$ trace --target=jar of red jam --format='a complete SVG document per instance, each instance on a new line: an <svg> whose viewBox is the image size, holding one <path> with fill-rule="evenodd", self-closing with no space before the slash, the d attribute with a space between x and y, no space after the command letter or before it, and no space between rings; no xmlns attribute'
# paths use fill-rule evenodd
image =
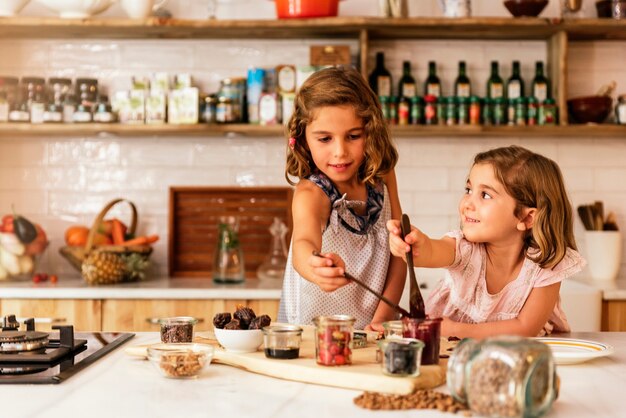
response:
<svg viewBox="0 0 626 418"><path fill-rule="evenodd" d="M403 317L403 338L414 338L424 342L424 347L421 362L422 365L430 365L439 363L440 338L441 328L441 324L442 318L411 318Z"/></svg>
<svg viewBox="0 0 626 418"><path fill-rule="evenodd" d="M329 316L319 316L313 319L316 328L315 333L316 358L317 364L325 366L337 366L348 365L352 363L353 336L353 327L356 320L353 316L345 315L333 315Z"/></svg>

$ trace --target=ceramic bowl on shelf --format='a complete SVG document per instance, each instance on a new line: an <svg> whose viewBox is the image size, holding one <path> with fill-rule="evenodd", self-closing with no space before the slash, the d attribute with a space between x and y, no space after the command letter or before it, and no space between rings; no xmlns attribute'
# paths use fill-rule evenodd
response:
<svg viewBox="0 0 626 418"><path fill-rule="evenodd" d="M255 352L263 342L263 332L260 330L232 330L215 328L214 331L215 336L220 345L228 351L239 353L244 353Z"/></svg>
<svg viewBox="0 0 626 418"><path fill-rule="evenodd" d="M537 17L544 9L548 3L548 0L505 0L504 4L508 11L515 17L520 17L524 16L529 17Z"/></svg>
<svg viewBox="0 0 626 418"><path fill-rule="evenodd" d="M340 0L275 0L277 15L279 19L290 18L307 18L330 17L334 17L338 15L338 4Z"/></svg>
<svg viewBox="0 0 626 418"><path fill-rule="evenodd" d="M35 0L49 9L58 13L61 18L87 18L103 12L118 0Z"/></svg>
<svg viewBox="0 0 626 418"><path fill-rule="evenodd" d="M613 101L611 97L607 96L599 96L589 96L573 98L567 101L568 110L574 121L578 123L600 123L604 122L611 112Z"/></svg>
<svg viewBox="0 0 626 418"><path fill-rule="evenodd" d="M0 17L9 17L17 15L29 2L31 0L0 0Z"/></svg>

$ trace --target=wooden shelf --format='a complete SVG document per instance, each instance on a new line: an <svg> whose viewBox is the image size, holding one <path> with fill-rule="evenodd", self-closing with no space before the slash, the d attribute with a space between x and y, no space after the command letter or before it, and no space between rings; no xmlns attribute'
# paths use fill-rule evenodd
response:
<svg viewBox="0 0 626 418"><path fill-rule="evenodd" d="M190 136L201 137L232 136L271 137L284 138L284 129L281 125L265 126L246 124L239 124L155 125L93 124L23 124L1 123L0 128L0 138L27 137L66 137L87 136L110 137L186 137ZM413 137L418 138L441 137L499 137L508 138L512 137L591 138L626 138L626 126L609 124L597 125L584 125L516 127L512 126L427 126L423 125L401 126L391 126L392 137Z"/></svg>
<svg viewBox="0 0 626 418"><path fill-rule="evenodd" d="M609 39L626 39L626 21L607 19L575 19L569 20L534 18L411 18L346 17L309 19L227 20L192 20L152 18L141 20L119 18L63 19L52 17L15 17L0 19L0 38L58 39L63 38L146 39L185 39L189 38L208 39L234 39L251 38L260 39L311 38L358 38L361 31L367 31L370 39L411 38L446 39L548 39L557 32L564 31L576 40Z"/></svg>

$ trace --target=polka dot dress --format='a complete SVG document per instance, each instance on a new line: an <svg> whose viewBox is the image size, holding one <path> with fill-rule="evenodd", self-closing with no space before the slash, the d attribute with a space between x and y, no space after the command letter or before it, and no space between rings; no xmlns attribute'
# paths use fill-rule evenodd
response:
<svg viewBox="0 0 626 418"><path fill-rule="evenodd" d="M390 256L386 223L392 217L387 188L382 184L378 191L382 198L382 206L372 222L372 216L358 216L350 209L365 202L349 201L339 194L331 182L319 182L311 178L329 197L332 203L332 209L328 224L322 234L322 253L333 252L339 254L345 262L347 272L365 282L373 289L382 293L386 279ZM324 292L315 284L301 277L294 268L292 262L292 249L290 245L279 310L278 321L296 324L311 324L314 317L321 315L346 314L356 317L355 329L362 329L371 322L379 301L376 297L355 283L340 288L333 292ZM372 206L371 191L368 198L368 215Z"/></svg>

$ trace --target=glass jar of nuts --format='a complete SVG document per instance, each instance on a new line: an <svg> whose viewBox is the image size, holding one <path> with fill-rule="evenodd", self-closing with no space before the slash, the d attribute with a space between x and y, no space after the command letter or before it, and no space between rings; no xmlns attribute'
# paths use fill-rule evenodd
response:
<svg viewBox="0 0 626 418"><path fill-rule="evenodd" d="M501 336L478 341L470 339L462 340L451 355L448 365L447 382L450 392L455 399L468 405L472 412L485 417L520 417L531 418L541 416L550 408L558 393L554 360L549 347L542 343L531 339L509 336Z"/></svg>

